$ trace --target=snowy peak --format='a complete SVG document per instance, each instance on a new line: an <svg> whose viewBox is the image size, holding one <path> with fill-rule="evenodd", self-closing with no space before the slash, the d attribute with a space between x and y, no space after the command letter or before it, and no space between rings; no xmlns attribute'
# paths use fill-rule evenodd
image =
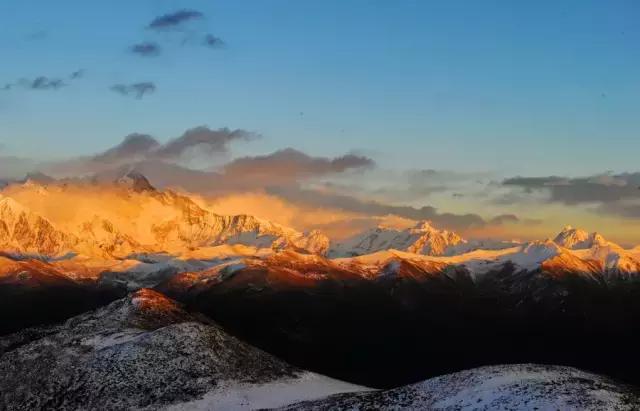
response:
<svg viewBox="0 0 640 411"><path fill-rule="evenodd" d="M597 232L589 233L587 231L569 226L564 227L562 231L555 237L554 242L562 247L574 250L587 249L593 248L595 246L604 246L609 243Z"/></svg>
<svg viewBox="0 0 640 411"><path fill-rule="evenodd" d="M121 186L126 187L138 193L143 192L154 192L156 191L147 178L143 174L133 170L128 172L121 177L116 180L116 184Z"/></svg>
<svg viewBox="0 0 640 411"><path fill-rule="evenodd" d="M390 249L394 249L418 254L434 256L445 255L455 246L466 242L455 233L445 230L440 230L433 227L429 221L420 221L412 228L400 230L380 226L366 231L336 246L332 252L333 256L352 256L368 254Z"/></svg>
<svg viewBox="0 0 640 411"><path fill-rule="evenodd" d="M411 234L419 237L407 249L407 251L426 255L442 255L446 254L448 249L461 243L466 242L460 236L453 232L445 230L439 230L433 227L429 221L423 221L418 223L415 227L409 230Z"/></svg>

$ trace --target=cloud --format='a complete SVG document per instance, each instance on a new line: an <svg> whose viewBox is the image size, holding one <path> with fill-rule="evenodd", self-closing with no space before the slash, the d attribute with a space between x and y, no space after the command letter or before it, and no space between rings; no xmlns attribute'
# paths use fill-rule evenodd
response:
<svg viewBox="0 0 640 411"><path fill-rule="evenodd" d="M495 225L500 225L512 223L516 223L520 222L520 220L516 215L512 214L503 214L495 217L491 219L489 223Z"/></svg>
<svg viewBox="0 0 640 411"><path fill-rule="evenodd" d="M130 47L130 51L135 54L145 57L154 57L159 55L161 51L160 47L157 43L151 42L145 42L136 44Z"/></svg>
<svg viewBox="0 0 640 411"><path fill-rule="evenodd" d="M75 71L70 74L69 78L73 80L83 78L86 72L84 69L80 69Z"/></svg>
<svg viewBox="0 0 640 411"><path fill-rule="evenodd" d="M38 167L38 163L34 160L16 157L7 155L8 156L0 156L0 179L5 180L12 180L21 178Z"/></svg>
<svg viewBox="0 0 640 411"><path fill-rule="evenodd" d="M7 90L12 88L12 86L19 86L27 89L36 90L56 90L66 86L63 80L58 78L51 78L44 76L39 76L33 79L22 79L17 82L13 84L9 84L5 85L5 89Z"/></svg>
<svg viewBox="0 0 640 411"><path fill-rule="evenodd" d="M480 216L472 213L464 214L440 213L435 207L425 206L419 208L408 206L389 205L375 201L362 200L352 196L322 192L294 187L286 188L272 188L268 190L269 193L281 196L289 201L300 204L313 205L321 207L329 207L363 214L371 216L378 216L393 215L414 220L429 220L434 222L437 226L452 229L464 229L476 226L483 226L487 222Z"/></svg>
<svg viewBox="0 0 640 411"><path fill-rule="evenodd" d="M592 203L612 203L627 199L640 198L640 173L624 173L616 175L604 174L585 177L571 178L554 176L544 177L516 177L504 180L503 185L522 189L525 194L543 191L548 195L547 201L572 205Z"/></svg>
<svg viewBox="0 0 640 411"><path fill-rule="evenodd" d="M313 157L291 148L287 148L267 155L239 158L227 164L222 170L224 174L232 176L236 179L250 179L268 184L276 182L292 181L331 174L344 172L348 170L369 168L374 166L374 161L368 157L349 154L334 158L318 157Z"/></svg>
<svg viewBox="0 0 640 411"><path fill-rule="evenodd" d="M24 78L12 83L6 83L1 89L5 91L9 91L16 87L20 87L25 89L34 90L57 90L68 85L60 78L53 78L45 76L39 76L32 79Z"/></svg>
<svg viewBox="0 0 640 411"><path fill-rule="evenodd" d="M167 14L154 18L148 26L149 29L158 30L163 30L177 28L189 21L203 18L204 16L202 12L187 9L183 9L172 13Z"/></svg>
<svg viewBox="0 0 640 411"><path fill-rule="evenodd" d="M250 140L258 137L257 134L246 131L241 129L231 130L227 128L212 130L207 127L202 126L187 130L184 134L177 138L171 140L154 151L154 156L163 159L174 159L179 158L189 150L196 148L200 154L206 155L218 152L227 152L229 143L235 140Z"/></svg>
<svg viewBox="0 0 640 411"><path fill-rule="evenodd" d="M110 87L111 90L115 92L124 96L133 96L140 100L143 97L147 94L153 94L156 90L156 85L152 82L147 81L143 82L139 82L130 84L116 84Z"/></svg>
<svg viewBox="0 0 640 411"><path fill-rule="evenodd" d="M212 168L211 159L227 153L234 142L254 139L256 135L245 130L213 129L202 126L186 130L183 134L163 143L148 134L132 134L116 145L93 155L68 159L40 168L43 172L58 177L80 177L95 176L97 181L111 181L125 171L135 170L147 176L153 185L162 188L176 188L206 196L233 196L226 204L232 208L249 198L242 194L257 193L270 199L266 207L275 207L283 213L289 212L287 224L297 226L290 221L305 221L304 226L327 230L344 235L380 223L381 219L393 218L400 221L431 220L436 226L462 232L501 227L503 232L526 222L513 214L500 214L490 219L475 213L448 213L430 205L412 206L389 200L372 198L366 190L351 189L332 182L365 178L364 170L376 174L374 160L366 156L349 153L333 157L315 156L290 148L276 151L269 154L235 158L216 168ZM455 180L468 180L453 174L425 170L420 173L423 178L432 178L437 184ZM194 158L203 158L209 161L196 168L191 167ZM599 182L614 187L621 183L605 179ZM302 218L310 209L314 211L309 218ZM262 214L274 214L269 209ZM260 204L256 203L254 208L259 210Z"/></svg>
<svg viewBox="0 0 640 411"><path fill-rule="evenodd" d="M210 48L219 48L224 47L225 43L222 39L211 34L207 34L204 36L203 43L204 45Z"/></svg>
<svg viewBox="0 0 640 411"><path fill-rule="evenodd" d="M49 164L45 171L57 176L70 176L107 173L107 175L120 173L120 168L148 168L151 173L156 176L160 184L180 186L181 181L193 188L204 189L208 185L214 185L216 173L199 172L183 167L179 167L177 163L186 162L204 156L210 159L214 154L227 153L231 142L238 140L247 140L258 138L257 134L240 129L232 130L227 128L213 129L203 126L187 129L183 134L163 144L150 135L136 133L126 136L122 142L102 152L92 155L68 159L64 161ZM195 179L196 185L190 184L188 180Z"/></svg>
<svg viewBox="0 0 640 411"><path fill-rule="evenodd" d="M125 139L119 144L93 157L93 161L110 163L142 159L160 146L159 142L151 136L143 134L132 134L125 137Z"/></svg>
<svg viewBox="0 0 640 411"><path fill-rule="evenodd" d="M512 187L520 190L505 194L499 201L503 204L523 203L532 199L537 194L544 194L536 200L540 202L557 203L572 206L582 205L590 206L590 210L598 213L630 218L640 218L640 172L615 174L607 173L590 176L573 178L555 176L541 177L516 177L504 180L503 185L507 187Z"/></svg>

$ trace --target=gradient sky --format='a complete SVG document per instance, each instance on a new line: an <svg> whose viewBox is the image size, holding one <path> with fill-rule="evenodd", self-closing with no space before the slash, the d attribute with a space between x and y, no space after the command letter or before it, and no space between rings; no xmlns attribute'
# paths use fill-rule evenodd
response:
<svg viewBox="0 0 640 411"><path fill-rule="evenodd" d="M59 156L101 151L135 130L166 139L196 125L242 128L262 133L265 138L243 149L257 154L288 146L319 155L336 155L350 149L373 156L382 167L451 169L533 175L574 175L635 169L640 148L640 4L636 1L542 1L529 3L501 1L184 1L152 0L88 2L83 0L23 0L0 2L0 84L38 76L65 77L77 69L87 70L85 77L58 91L13 90L0 92L0 141L5 152L26 156ZM181 34L156 34L145 28L154 17L183 8L200 10L207 18L190 26L190 32L209 32L225 40L225 48L214 50L191 44L181 46ZM157 92L137 101L109 91L111 84L150 80L157 84ZM161 56L146 59L128 52L129 45L146 40L160 41L165 47Z"/></svg>
<svg viewBox="0 0 640 411"><path fill-rule="evenodd" d="M537 237L551 235L565 224L581 225L627 243L640 243L640 176L638 165L640 144L640 3L636 1L542 1L532 2L488 1L292 1L116 0L98 2L82 0L9 0L0 2L0 163L9 156L64 162L113 147L131 132L147 133L164 142L195 126L249 130L263 137L248 143L235 140L223 161L242 156L261 156L289 146L315 157L301 161L331 168L331 159L349 152L373 159L378 167L365 173L342 174L321 189L387 204L416 207L408 215L425 206L436 206L438 213L477 214L487 223L478 235ZM148 26L155 18L184 9L198 11L204 15L170 30L151 30ZM140 99L112 91L113 85L152 82L158 89ZM67 86L58 89L34 90L24 85L40 76L63 79ZM153 41L163 48L158 56L141 56L131 52L131 45ZM223 39L224 47L206 48L201 40L208 34ZM492 217L512 213L520 219L517 224L492 223ZM309 179L295 180L294 189L309 185ZM70 74L83 69L83 77L71 80ZM449 216L436 215L446 227ZM516 176L549 178L543 179L512 179Z"/></svg>

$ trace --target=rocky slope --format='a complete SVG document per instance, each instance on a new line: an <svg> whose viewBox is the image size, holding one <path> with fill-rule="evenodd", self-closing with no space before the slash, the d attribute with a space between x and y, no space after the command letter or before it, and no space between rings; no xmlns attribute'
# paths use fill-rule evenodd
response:
<svg viewBox="0 0 640 411"><path fill-rule="evenodd" d="M39 409L149 409L178 408L191 409L217 407L228 409L251 409L278 406L305 399L318 398L337 393L365 389L295 368L226 334L220 327L203 317L187 313L179 304L154 291L143 289L126 298L119 300L101 309L72 318L62 325L38 329L31 329L0 339L0 390L2 394L0 408L8 410Z"/></svg>
<svg viewBox="0 0 640 411"><path fill-rule="evenodd" d="M600 376L567 367L524 364L484 367L442 376L411 385L384 391L368 392L336 395L325 399L294 404L280 409L287 410L305 410L309 411L334 409L358 411L373 410L424 410L428 409L447 410L617 410L634 410L640 408L640 396L637 390Z"/></svg>

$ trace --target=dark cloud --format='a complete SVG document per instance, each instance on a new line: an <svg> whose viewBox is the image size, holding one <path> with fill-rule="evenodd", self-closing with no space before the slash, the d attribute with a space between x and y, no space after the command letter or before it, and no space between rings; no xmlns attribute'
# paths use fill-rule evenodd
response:
<svg viewBox="0 0 640 411"><path fill-rule="evenodd" d="M620 202L607 203L600 205L597 211L607 214L612 214L623 217L636 219L640 217L640 202L636 201L618 201Z"/></svg>
<svg viewBox="0 0 640 411"><path fill-rule="evenodd" d="M160 146L159 142L151 136L143 134L133 134L126 136L123 142L93 157L93 161L104 162L117 162L134 160L143 158Z"/></svg>
<svg viewBox="0 0 640 411"><path fill-rule="evenodd" d="M225 44L223 40L222 39L211 34L207 34L204 36L203 43L204 45L210 48L220 48L224 46Z"/></svg>
<svg viewBox="0 0 640 411"><path fill-rule="evenodd" d="M502 185L521 188L526 194L541 191L549 194L548 201L562 203L568 205L574 205L588 203L611 203L627 199L640 198L640 191L638 187L640 183L640 173L625 173L616 175L610 174L604 174L586 177L570 178L554 176L544 177L517 177L504 180Z"/></svg>
<svg viewBox="0 0 640 411"><path fill-rule="evenodd" d="M116 84L110 87L111 90L119 94L126 96L133 96L139 99L143 97L147 94L155 93L156 89L156 85L152 82L145 81L147 82L141 82L129 84Z"/></svg>
<svg viewBox="0 0 640 411"><path fill-rule="evenodd" d="M189 21L197 19L200 19L204 17L203 13L193 10L184 9L171 13L156 17L147 27L154 30L161 30L177 28Z"/></svg>
<svg viewBox="0 0 640 411"><path fill-rule="evenodd" d="M218 152L227 152L229 143L235 140L248 140L258 137L255 133L248 132L240 129L232 130L225 128L212 130L207 127L202 126L187 130L182 136L171 140L154 151L154 156L163 159L172 159L179 158L185 154L188 150L197 149L199 153L207 155Z"/></svg>
<svg viewBox="0 0 640 411"><path fill-rule="evenodd" d="M151 57L158 56L161 51L161 47L157 43L151 42L145 42L136 44L130 47L130 51L135 54L145 57Z"/></svg>
<svg viewBox="0 0 640 411"><path fill-rule="evenodd" d="M531 195L541 193L546 196L541 200L552 203L559 203L572 206L579 205L594 205L590 209L599 213L620 216L628 218L640 218L640 172L630 173L613 174L609 173L585 177L571 178L554 176L544 177L515 177L503 181L504 186L516 188L520 190L506 194L497 201L503 204L520 203L531 200Z"/></svg>
<svg viewBox="0 0 640 411"><path fill-rule="evenodd" d="M66 85L62 79L56 78L51 78L44 76L40 76L33 79L22 79L15 84L25 88L35 90L56 90L65 86Z"/></svg>
<svg viewBox="0 0 640 411"><path fill-rule="evenodd" d="M273 182L290 181L335 173L340 173L352 169L360 169L374 166L374 161L368 157L349 154L331 159L323 157L313 157L291 148L287 148L268 155L260 156L239 158L226 165L223 170L225 175L229 175L262 181L266 183Z"/></svg>

